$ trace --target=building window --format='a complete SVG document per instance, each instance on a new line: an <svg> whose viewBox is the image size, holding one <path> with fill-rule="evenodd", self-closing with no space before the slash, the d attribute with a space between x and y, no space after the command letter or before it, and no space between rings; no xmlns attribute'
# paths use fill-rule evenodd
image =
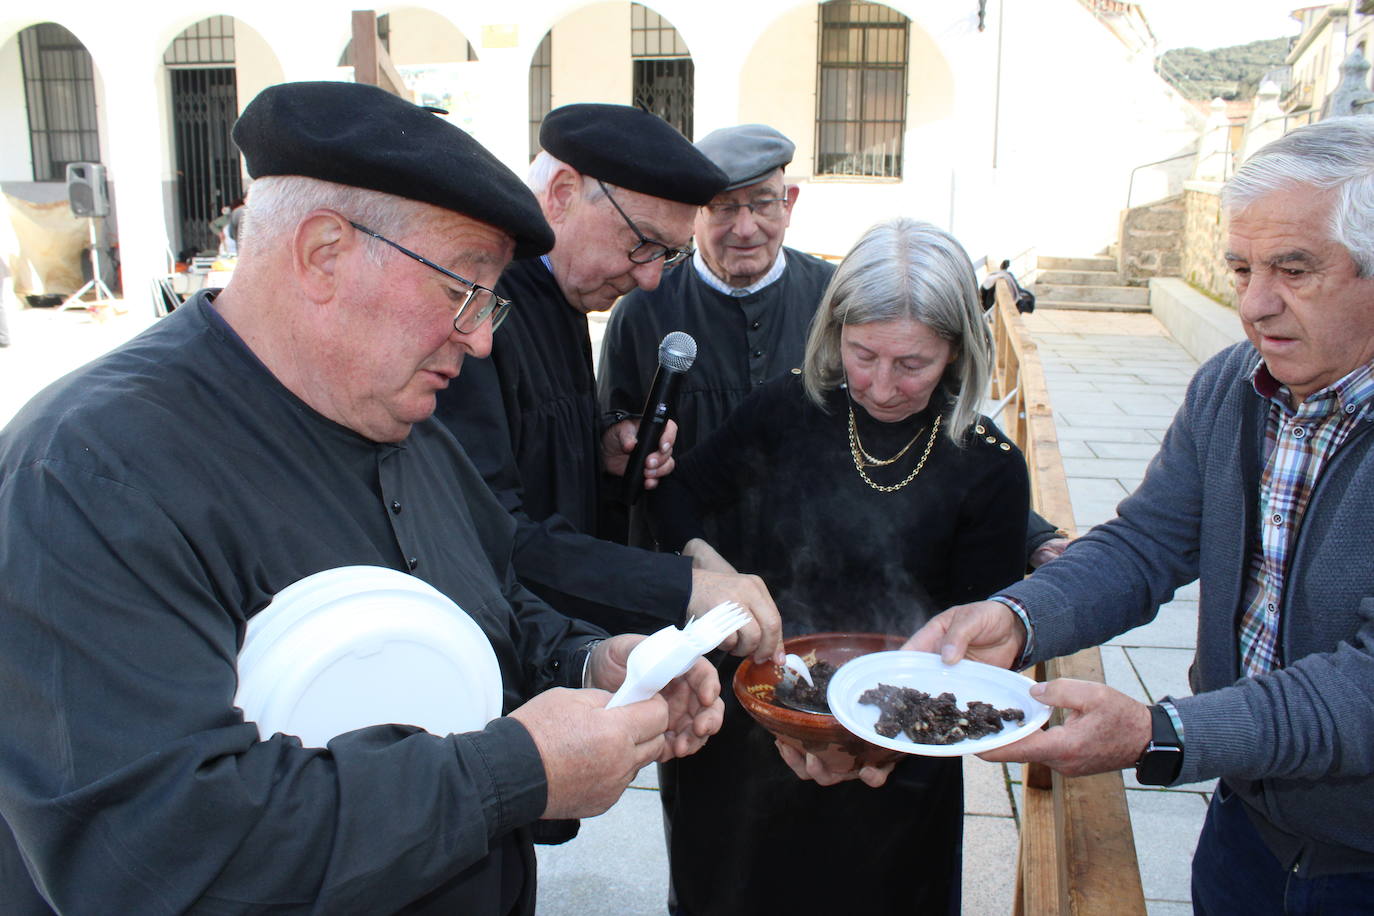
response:
<svg viewBox="0 0 1374 916"><path fill-rule="evenodd" d="M640 105L663 118L691 140L693 134L694 82L694 65L686 44L673 26L657 13L637 3L631 3L631 40L634 104Z"/></svg>
<svg viewBox="0 0 1374 916"><path fill-rule="evenodd" d="M34 181L66 181L66 164L73 162L98 162L100 157L92 60L84 45L67 29L54 23L43 23L25 29L19 33L20 54L28 117Z"/></svg>
<svg viewBox="0 0 1374 916"><path fill-rule="evenodd" d="M531 62L529 76L529 151L531 161L536 157L541 148L539 141L539 132L543 119L551 111L552 101L552 69L551 48L552 30L546 33L535 51Z"/></svg>
<svg viewBox="0 0 1374 916"><path fill-rule="evenodd" d="M234 17L221 15L208 17L188 27L172 40L164 54L164 64L175 67L187 67L199 65L214 66L232 65L235 61L234 32Z"/></svg>
<svg viewBox="0 0 1374 916"><path fill-rule="evenodd" d="M234 19L229 16L213 16L190 25L169 43L164 55L170 86L170 104L176 172L177 230L177 250L185 254L217 251L219 240L209 226L226 208L235 205L243 196L242 171L239 153L231 138L232 127L239 113L235 62Z"/></svg>
<svg viewBox="0 0 1374 916"><path fill-rule="evenodd" d="M909 19L890 7L861 0L835 0L821 4L818 51L816 174L901 178L906 104Z"/></svg>

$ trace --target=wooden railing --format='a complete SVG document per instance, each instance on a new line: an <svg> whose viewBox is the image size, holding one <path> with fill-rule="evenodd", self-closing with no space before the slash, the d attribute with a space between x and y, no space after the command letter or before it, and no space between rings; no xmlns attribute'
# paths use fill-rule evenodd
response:
<svg viewBox="0 0 1374 916"><path fill-rule="evenodd" d="M1145 916L1146 911L1124 785L1119 771L1087 777L1064 777L1037 763L1023 767L1023 795L1014 915L1070 914L1083 916ZM1033 504L1039 513L1073 535L1073 514L1040 356L1026 332L1008 282L998 280L993 320L996 366L991 394L993 401L1007 400L998 419L1005 433L1023 450L1030 472ZM1100 682L1104 681L1100 650L1092 648L1036 666L1036 680L1067 677Z"/></svg>

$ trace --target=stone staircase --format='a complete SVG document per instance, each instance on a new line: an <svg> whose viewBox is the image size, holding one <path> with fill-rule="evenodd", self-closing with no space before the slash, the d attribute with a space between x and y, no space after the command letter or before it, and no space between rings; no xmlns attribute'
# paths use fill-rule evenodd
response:
<svg viewBox="0 0 1374 916"><path fill-rule="evenodd" d="M1135 287L1122 285L1118 274L1116 258L1107 256L1085 257L1053 257L1041 255L1037 258L1038 274L1033 288L1037 308L1124 312L1150 312L1148 287Z"/></svg>

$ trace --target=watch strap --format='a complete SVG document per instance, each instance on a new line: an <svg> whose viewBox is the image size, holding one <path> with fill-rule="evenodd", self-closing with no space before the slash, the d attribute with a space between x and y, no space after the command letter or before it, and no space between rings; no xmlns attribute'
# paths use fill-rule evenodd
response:
<svg viewBox="0 0 1374 916"><path fill-rule="evenodd" d="M1151 738L1136 764L1136 779L1143 785L1169 785L1175 781L1181 769L1183 753L1183 746L1168 710L1160 704L1150 705L1152 731Z"/></svg>

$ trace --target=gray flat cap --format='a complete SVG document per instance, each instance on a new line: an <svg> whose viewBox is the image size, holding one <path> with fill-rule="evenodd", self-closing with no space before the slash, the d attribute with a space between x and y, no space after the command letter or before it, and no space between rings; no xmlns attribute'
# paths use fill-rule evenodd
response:
<svg viewBox="0 0 1374 916"><path fill-rule="evenodd" d="M746 124L715 130L697 142L696 147L729 176L730 183L724 190L733 190L750 185L762 180L775 170L790 164L796 145L774 128L760 124Z"/></svg>

